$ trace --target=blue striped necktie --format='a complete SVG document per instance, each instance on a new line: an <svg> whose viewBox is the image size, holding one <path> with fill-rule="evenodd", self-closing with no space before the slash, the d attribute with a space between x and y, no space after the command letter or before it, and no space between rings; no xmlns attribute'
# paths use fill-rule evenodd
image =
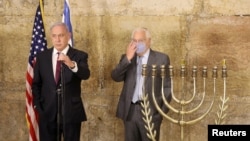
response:
<svg viewBox="0 0 250 141"><path fill-rule="evenodd" d="M142 82L143 84L142 77L142 58L144 57L138 57L137 65L136 84L135 90L132 101L134 103L138 101L139 100L141 100L142 90Z"/></svg>

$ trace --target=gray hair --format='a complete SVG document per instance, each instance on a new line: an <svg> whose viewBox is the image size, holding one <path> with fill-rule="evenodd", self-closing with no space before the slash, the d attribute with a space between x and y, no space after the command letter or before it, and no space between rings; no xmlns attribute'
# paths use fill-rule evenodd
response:
<svg viewBox="0 0 250 141"><path fill-rule="evenodd" d="M131 40L133 37L135 32L141 31L145 32L146 38L146 39L150 39L151 37L151 35L147 28L141 27L137 27L139 28L134 29L131 35Z"/></svg>
<svg viewBox="0 0 250 141"><path fill-rule="evenodd" d="M54 27L58 26L62 26L66 28L64 29L68 30L66 31L69 32L69 30L66 24L62 22L58 22L54 23L50 28L50 32Z"/></svg>

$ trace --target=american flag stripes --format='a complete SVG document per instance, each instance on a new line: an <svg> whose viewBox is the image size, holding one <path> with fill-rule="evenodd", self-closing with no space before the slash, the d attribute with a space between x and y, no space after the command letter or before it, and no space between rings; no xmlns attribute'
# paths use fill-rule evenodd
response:
<svg viewBox="0 0 250 141"><path fill-rule="evenodd" d="M40 0L35 16L33 28L31 45L30 50L30 52L28 62L26 77L26 119L28 124L29 134L29 141L39 141L39 131L38 120L38 116L33 106L33 99L31 87L33 78L33 69L35 64L36 56L38 53L43 51L47 49L47 41L45 36L45 32L43 18L43 4L42 0Z"/></svg>
<svg viewBox="0 0 250 141"><path fill-rule="evenodd" d="M73 34L71 22L70 17L70 7L69 2L70 1L66 0L64 2L64 8L63 12L62 21L63 22L67 25L68 28L71 33L71 39L69 40L69 44L70 44L72 48L73 46Z"/></svg>

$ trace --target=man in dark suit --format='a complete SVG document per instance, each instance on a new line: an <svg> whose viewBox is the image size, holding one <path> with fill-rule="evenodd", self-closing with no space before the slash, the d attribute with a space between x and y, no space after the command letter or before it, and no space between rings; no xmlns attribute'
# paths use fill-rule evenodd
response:
<svg viewBox="0 0 250 141"><path fill-rule="evenodd" d="M38 113L39 117L39 127L40 141L56 141L59 137L63 136L64 141L79 141L80 139L81 122L87 120L86 115L81 97L81 81L88 79L90 75L90 71L88 67L88 54L84 52L71 47L68 43L69 39L70 41L71 34L65 24L60 22L53 25L50 30L53 47L49 49L44 51L37 55L36 62L34 69L34 74L32 86L33 99L34 107ZM59 80L56 80L56 76L58 72L56 67L57 63L61 63L59 66L60 75L59 76ZM58 118L60 120L58 123Z"/></svg>
<svg viewBox="0 0 250 141"><path fill-rule="evenodd" d="M112 70L111 76L114 81L121 82L123 81L123 87L120 96L116 116L124 121L125 133L125 141L148 141L150 140L147 136L148 131L146 129L144 125L142 110L141 104L142 100L143 77L141 77L141 64L147 64L149 75L152 69L151 70L153 64L157 65L158 71L160 65L165 65L167 69L170 63L168 55L150 49L151 39L149 31L145 28L136 28L132 33L132 39L131 43L127 46L126 54L123 54L118 65ZM163 118L156 109L153 103L152 96L152 76L145 77L145 94L149 94L149 99L152 118L152 122L154 123L154 129L157 131L156 140L159 140L160 128L161 123ZM161 79L159 75L155 79L155 96L159 105L166 114L168 110L165 105L164 107L161 92L162 85L161 84ZM164 82L164 91L166 99L170 102L171 98L171 82L169 76L169 71L170 70L166 69L166 78Z"/></svg>

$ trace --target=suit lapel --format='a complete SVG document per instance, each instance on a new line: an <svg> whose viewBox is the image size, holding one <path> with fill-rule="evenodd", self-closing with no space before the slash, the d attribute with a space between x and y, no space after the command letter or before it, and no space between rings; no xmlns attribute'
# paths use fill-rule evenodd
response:
<svg viewBox="0 0 250 141"><path fill-rule="evenodd" d="M47 54L48 57L44 57L48 59L46 62L49 62L47 63L48 65L48 74L50 75L50 79L51 77L55 85L56 85L54 74L53 67L53 59L52 61L53 53L53 48L50 48Z"/></svg>
<svg viewBox="0 0 250 141"><path fill-rule="evenodd" d="M135 86L136 83L137 75L136 76L137 72L137 57L136 56L131 60L132 66L136 66L134 67L132 67L132 73L130 74L134 75L131 77L134 78L134 82L133 80Z"/></svg>
<svg viewBox="0 0 250 141"><path fill-rule="evenodd" d="M64 64L63 63L63 68L62 69L64 77L64 82L68 82L66 81L70 80L71 76L69 75L72 75L71 70L67 68L69 67L67 66ZM76 57L75 51L70 45L68 52L67 51L67 56L72 60L77 60ZM79 67L78 68L79 70Z"/></svg>
<svg viewBox="0 0 250 141"><path fill-rule="evenodd" d="M68 51L67 54L69 57L70 58L72 59L74 55L74 49L70 46Z"/></svg>

